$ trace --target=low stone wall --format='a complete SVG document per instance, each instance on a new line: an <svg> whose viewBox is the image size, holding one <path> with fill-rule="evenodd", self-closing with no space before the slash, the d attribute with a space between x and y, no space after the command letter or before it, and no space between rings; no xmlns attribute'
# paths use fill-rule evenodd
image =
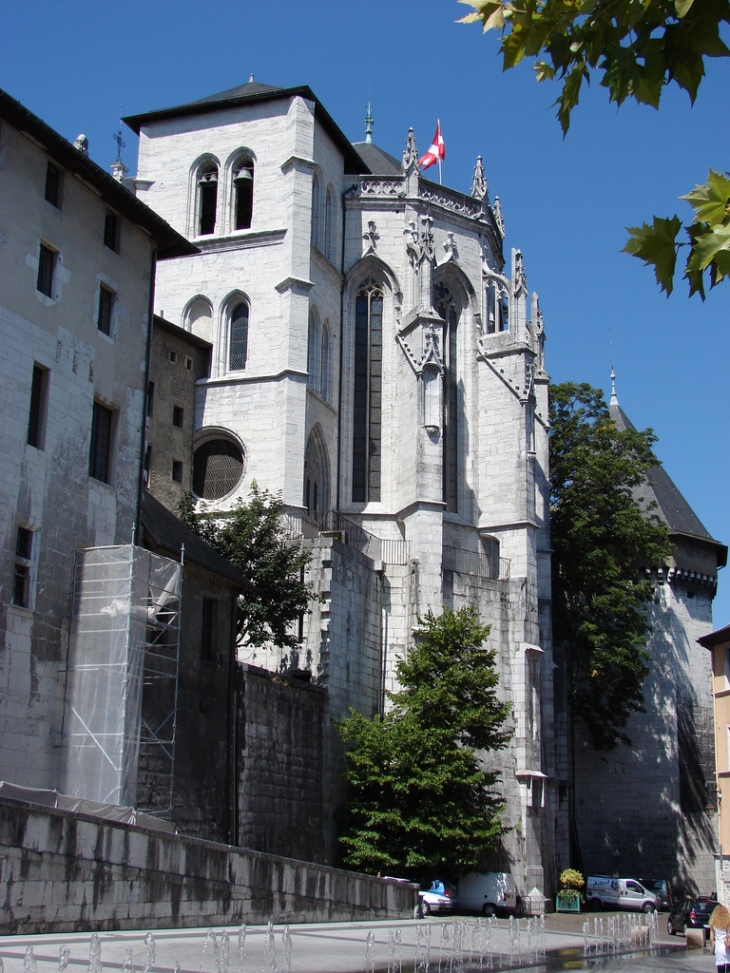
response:
<svg viewBox="0 0 730 973"><path fill-rule="evenodd" d="M341 870L181 836L165 834L60 810L51 810L10 800L0 800L0 933L31 933L140 928L173 928L267 922L348 921L358 919L410 918L416 901L416 889Z"/></svg>

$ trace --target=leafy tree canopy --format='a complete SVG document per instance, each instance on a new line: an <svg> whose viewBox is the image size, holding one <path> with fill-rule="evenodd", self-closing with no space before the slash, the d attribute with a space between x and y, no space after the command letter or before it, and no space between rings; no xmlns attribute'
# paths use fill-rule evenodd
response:
<svg viewBox="0 0 730 973"><path fill-rule="evenodd" d="M629 97L658 109L664 86L675 82L694 102L705 72L705 58L730 56L730 51L720 35L721 24L730 24L730 0L458 0L474 9L461 22L482 21L485 30L502 30L501 48L504 69L512 68L526 57L534 57L537 81L559 78L562 82L557 115L565 135L569 129L571 112L578 105L582 85L597 73L611 100L621 104ZM652 225L628 228L631 236L624 250L653 266L657 281L668 296L672 291L679 247L689 247L684 273L691 293L705 297L705 273L712 288L730 273L730 174L722 175L711 170L708 182L685 196L695 212L692 222L684 228L687 242L677 242L683 224L678 216L653 219Z"/></svg>
<svg viewBox="0 0 730 973"><path fill-rule="evenodd" d="M278 646L291 647L299 645L299 637L291 632L292 625L306 611L314 591L304 580L304 571L310 560L310 552L288 536L283 519L284 507L281 497L259 488L254 481L248 503L239 500L230 513L196 512L192 497L188 494L182 501L179 511L180 519L244 574L256 588L256 593L247 593L239 599L237 622L237 645L256 647L272 642Z"/></svg>
<svg viewBox="0 0 730 973"><path fill-rule="evenodd" d="M555 642L566 652L569 690L574 714L586 725L596 749L609 749L621 742L631 742L623 730L631 714L643 710L643 684L649 659L645 646L650 627L649 608L654 589L645 568L663 563L670 550L666 527L650 510L642 507L633 493L657 461L651 450L656 438L651 431L617 430L601 392L585 384L564 383L550 387L551 536L553 551L553 627Z"/></svg>
<svg viewBox="0 0 730 973"><path fill-rule="evenodd" d="M438 618L429 611L416 634L416 647L396 668L401 689L387 694L393 706L387 714L369 719L353 711L340 725L341 738L351 745L347 755L349 806L340 841L344 864L356 869L387 874L450 878L484 867L487 854L502 832L500 816L502 801L490 791L499 775L482 770L476 750L496 750L505 746L510 735L502 728L510 707L498 701L494 651L482 647L490 628L481 624L474 606L454 612L446 608Z"/></svg>

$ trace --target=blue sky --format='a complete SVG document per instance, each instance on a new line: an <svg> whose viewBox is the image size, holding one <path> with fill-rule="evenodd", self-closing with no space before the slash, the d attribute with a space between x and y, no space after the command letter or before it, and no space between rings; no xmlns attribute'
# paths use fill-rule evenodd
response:
<svg viewBox="0 0 730 973"><path fill-rule="evenodd" d="M689 206L676 198L706 179L710 165L724 172L730 159L730 60L711 62L694 108L683 92L667 90L660 111L628 104L617 110L597 84L583 96L565 140L554 117L555 84L536 85L529 63L503 75L495 36L454 22L468 10L452 0L195 0L129 0L121 5L103 0L24 0L23 4L0 0L0 86L72 141L82 130L90 139L90 155L103 167L113 161L119 116L178 104L244 83L252 72L258 81L276 85L309 85L350 140L363 139L366 101L371 96L375 119L374 142L399 157L409 125L414 127L420 151L427 149L439 116L446 144L444 183L468 192L476 156L482 154L491 196L500 195L507 231L506 246L522 248L530 288L539 294L545 319L547 367L554 381L585 381L610 391L610 345L612 341L620 403L637 428L652 427L659 436L657 454L712 536L729 543L730 416L730 282L717 287L705 303L687 298L684 284L667 300L640 262L621 253L628 226L675 213L689 219ZM730 623L730 569L723 570L714 609L715 628ZM135 171L137 139L125 129L125 162Z"/></svg>

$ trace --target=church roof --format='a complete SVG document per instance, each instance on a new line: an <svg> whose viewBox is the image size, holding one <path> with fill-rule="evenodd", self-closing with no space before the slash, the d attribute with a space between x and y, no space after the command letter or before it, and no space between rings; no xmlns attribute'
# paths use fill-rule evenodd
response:
<svg viewBox="0 0 730 973"><path fill-rule="evenodd" d="M636 490L637 498L645 505L652 502L656 503L655 513L663 520L671 534L680 534L709 543L718 547L718 566L724 565L727 557L727 547L714 539L709 533L662 465L657 464L648 470L646 482ZM636 429L618 403L614 392L609 407L610 416L619 430Z"/></svg>
<svg viewBox="0 0 730 973"><path fill-rule="evenodd" d="M374 144L365 142L352 143L359 156L366 164L373 175L390 176L401 175L402 173L400 161Z"/></svg>
<svg viewBox="0 0 730 973"><path fill-rule="evenodd" d="M252 75L250 80L246 83L186 104L125 117L123 121L138 135L143 126L170 119L188 117L250 104L291 98L298 96L314 103L315 116L342 154L347 174L369 173L368 167L355 149L307 85L287 88L271 86L255 82Z"/></svg>

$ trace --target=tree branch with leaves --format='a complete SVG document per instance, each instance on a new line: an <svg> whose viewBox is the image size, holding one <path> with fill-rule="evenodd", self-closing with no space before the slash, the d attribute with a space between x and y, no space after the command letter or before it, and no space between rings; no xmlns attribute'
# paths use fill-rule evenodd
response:
<svg viewBox="0 0 730 973"><path fill-rule="evenodd" d="M500 30L504 70L514 67L526 57L534 57L537 82L556 79L563 82L557 101L557 116L564 134L568 132L572 110L578 105L582 86L598 75L600 85L608 89L610 100L620 105L629 98L658 110L663 89L672 82L687 92L693 104L704 76L706 58L730 56L730 51L720 35L721 26L730 24L730 0L508 0L458 0L474 10L462 19L463 23L481 22L485 31ZM625 251L653 266L658 284L669 295L672 291L678 250L688 247L684 275L691 295L698 294L704 299L706 278L712 288L730 273L730 177L710 170L708 181L685 196L696 212L693 220L684 227L687 241L677 241L683 225L679 217L653 218L653 223L631 228Z"/></svg>

